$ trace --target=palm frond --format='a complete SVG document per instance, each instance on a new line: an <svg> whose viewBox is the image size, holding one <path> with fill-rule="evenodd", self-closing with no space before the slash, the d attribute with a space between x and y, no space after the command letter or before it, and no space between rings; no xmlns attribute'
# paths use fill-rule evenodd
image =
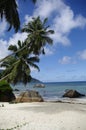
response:
<svg viewBox="0 0 86 130"><path fill-rule="evenodd" d="M35 62L39 62L39 57L35 56L36 57L31 57L26 60L28 61Z"/></svg>
<svg viewBox="0 0 86 130"><path fill-rule="evenodd" d="M21 47L22 49L22 44L20 40L18 40L18 43L17 43L20 49Z"/></svg>
<svg viewBox="0 0 86 130"><path fill-rule="evenodd" d="M43 27L45 25L48 20L48 18L45 18L43 22Z"/></svg>
<svg viewBox="0 0 86 130"><path fill-rule="evenodd" d="M36 0L31 0L35 3L38 1Z"/></svg>
<svg viewBox="0 0 86 130"><path fill-rule="evenodd" d="M17 46L15 45L10 45L8 48L8 50L15 52L17 51Z"/></svg>
<svg viewBox="0 0 86 130"><path fill-rule="evenodd" d="M19 82L21 82L25 84L29 81L30 81L31 77L30 79L31 76L30 75L31 72L30 67L31 66L39 70L39 67L34 63L39 62L39 58L36 56L31 57L29 56L29 52L28 48L27 48L24 46L27 46L25 45L27 44L22 42L21 44L20 40L17 44L18 44L17 46L13 45L10 45L9 49L14 52L15 51L15 47L16 48L18 52L11 56L6 58L1 64L2 68L4 66L6 68L3 72L2 78L6 77L4 78L9 82L14 84L14 85L18 83ZM24 49L21 51L19 51L22 47L25 47Z"/></svg>
<svg viewBox="0 0 86 130"><path fill-rule="evenodd" d="M15 29L15 32L17 32L20 27L20 23L19 16L17 8L17 5L15 0L4 0L1 2L0 0L0 13L1 19L3 19L4 15L6 19L10 26L9 25L8 32L12 27L12 25Z"/></svg>
<svg viewBox="0 0 86 130"><path fill-rule="evenodd" d="M44 38L45 38L47 43L50 45L54 44L53 43L53 40L49 37L48 36L44 36Z"/></svg>
<svg viewBox="0 0 86 130"><path fill-rule="evenodd" d="M35 69L39 71L40 71L40 69L37 65L30 62L29 61L29 65Z"/></svg>
<svg viewBox="0 0 86 130"><path fill-rule="evenodd" d="M45 33L50 34L54 34L54 30L49 30Z"/></svg>
<svg viewBox="0 0 86 130"><path fill-rule="evenodd" d="M14 27L16 33L20 28L20 21L18 9L17 2L16 1L18 0L0 0L0 17L2 20L4 16L9 24L8 32L12 27ZM36 3L37 0L30 0L34 3Z"/></svg>
<svg viewBox="0 0 86 130"><path fill-rule="evenodd" d="M47 18L43 19L45 20L43 21L42 22L39 16L37 18L33 18L32 21L30 21L27 25L26 24L22 30L23 32L27 32L28 34L26 41L26 43L27 43L30 50L30 52L31 52L36 55L40 55L41 53L44 54L46 54L42 51L44 50L42 49L47 43L51 45L52 43L53 45L53 42L52 37L51 39L49 35L54 33L54 31L53 30L49 30L49 26L45 26L47 21ZM29 43L30 41L30 45Z"/></svg>

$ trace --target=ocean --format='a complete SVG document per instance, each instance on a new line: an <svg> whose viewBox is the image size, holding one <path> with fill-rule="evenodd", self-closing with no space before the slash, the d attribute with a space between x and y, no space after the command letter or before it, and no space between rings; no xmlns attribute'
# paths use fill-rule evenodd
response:
<svg viewBox="0 0 86 130"><path fill-rule="evenodd" d="M21 91L30 90L35 90L39 92L46 102L47 101L56 101L62 99L63 99L62 96L65 92L67 90L73 89L76 90L81 93L86 95L86 81L78 81L74 82L53 82L43 83L45 86L45 88L36 88L32 87L37 83L29 83L25 86L21 84L19 84L12 88L15 89L16 89L16 88L20 90L19 92L14 92L19 95L20 92L21 94ZM85 98L86 98L86 97L82 97Z"/></svg>

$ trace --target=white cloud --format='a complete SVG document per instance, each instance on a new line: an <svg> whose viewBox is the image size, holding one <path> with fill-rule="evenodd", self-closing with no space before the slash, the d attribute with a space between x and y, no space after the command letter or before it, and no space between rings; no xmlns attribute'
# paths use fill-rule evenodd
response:
<svg viewBox="0 0 86 130"><path fill-rule="evenodd" d="M55 31L55 33L56 34L52 35L52 39L53 38L55 43L60 43L65 46L70 45L70 41L68 37L68 35L71 31L72 29L79 28L84 28L86 25L86 18L81 15L77 15L76 17L73 11L69 6L65 4L63 0L38 0L38 2L36 6L36 9L34 11L33 16L38 16L38 15L42 17L43 18L48 17L50 20L52 24L52 29L56 30Z"/></svg>
<svg viewBox="0 0 86 130"><path fill-rule="evenodd" d="M25 18L25 23L26 23L31 20L32 17L34 16L38 16L39 15L44 19L46 17L48 17L50 21L52 29L56 30L55 31L55 34L51 36L54 40L54 43L59 43L65 46L70 45L71 41L69 40L68 36L72 29L78 28L82 28L81 29L85 27L86 25L86 18L81 15L77 15L76 17L73 11L69 6L64 3L64 0L38 0L36 6L35 10L34 11L33 16L31 16L26 15ZM7 41L0 40L0 42L3 44L0 44L0 59L3 55L4 56L8 53L7 48L10 44L17 44L18 40L24 41L24 40L27 36L27 34L25 33L17 33L15 34ZM0 36L3 35L5 30L6 30L7 24L4 19L3 22L0 22ZM49 55L53 54L53 50L51 49L45 48L45 51L47 55ZM85 59L86 58L85 55L85 50L84 52L79 54L82 56L79 56L83 59ZM69 60L66 58L68 57L64 58L64 61ZM4 48L4 52L2 52L2 48ZM5 51L6 49L6 53Z"/></svg>
<svg viewBox="0 0 86 130"><path fill-rule="evenodd" d="M4 40L0 39L0 59L5 57L6 55L7 57L8 51L7 49L8 47L7 41L2 41Z"/></svg>
<svg viewBox="0 0 86 130"><path fill-rule="evenodd" d="M27 38L27 33L18 33L14 34L10 39L9 38L8 45L12 45L10 44L14 45L17 44L18 40L23 41Z"/></svg>
<svg viewBox="0 0 86 130"><path fill-rule="evenodd" d="M44 50L45 50L45 54L48 55L48 56L53 54L54 52L55 51L49 48L45 47Z"/></svg>
<svg viewBox="0 0 86 130"><path fill-rule="evenodd" d="M10 38L8 41L6 41L2 39L0 39L0 59L3 58L9 54L8 47L8 46L12 44L13 45L17 45L18 40L23 41L26 39L27 35L27 33L17 33L15 34L11 37Z"/></svg>
<svg viewBox="0 0 86 130"><path fill-rule="evenodd" d="M86 49L82 51L80 51L77 53L80 59L85 60L86 60Z"/></svg>
<svg viewBox="0 0 86 130"><path fill-rule="evenodd" d="M4 18L3 21L0 22L0 37L4 35L5 32L7 27L7 24Z"/></svg>
<svg viewBox="0 0 86 130"><path fill-rule="evenodd" d="M29 24L27 23L30 22L32 20L32 16L30 16L26 14L25 17L25 24Z"/></svg>
<svg viewBox="0 0 86 130"><path fill-rule="evenodd" d="M27 33L16 33L11 36L13 37L10 37L8 41L1 39L0 40L0 59L3 58L9 54L8 47L8 46L12 44L13 45L17 44L18 40L23 41L26 39L27 35ZM3 36L7 28L7 23L4 18L3 21L0 22L0 37Z"/></svg>
<svg viewBox="0 0 86 130"><path fill-rule="evenodd" d="M75 64L79 61L77 60L86 60L86 49L82 51L78 51L75 55L76 56L71 57L67 56L63 56L62 58L58 60L58 63L63 64Z"/></svg>
<svg viewBox="0 0 86 130"><path fill-rule="evenodd" d="M38 71L36 68L32 67L30 67L32 73L33 72Z"/></svg>
<svg viewBox="0 0 86 130"><path fill-rule="evenodd" d="M51 14L56 8L56 6L54 0L50 1L52 0L48 1L50 0L40 0L42 1L39 0L36 6L36 10L34 12L34 16L41 16L42 18L49 17Z"/></svg>
<svg viewBox="0 0 86 130"><path fill-rule="evenodd" d="M58 60L58 63L63 64L76 64L77 62L77 57L75 56L71 57L69 56L63 56L62 58Z"/></svg>
<svg viewBox="0 0 86 130"><path fill-rule="evenodd" d="M67 56L65 56L61 59L59 59L59 63L62 64L67 64L71 63L71 57Z"/></svg>

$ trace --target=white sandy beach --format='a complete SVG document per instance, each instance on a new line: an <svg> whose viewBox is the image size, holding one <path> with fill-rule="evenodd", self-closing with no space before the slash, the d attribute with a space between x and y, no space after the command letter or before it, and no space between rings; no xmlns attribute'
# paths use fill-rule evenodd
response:
<svg viewBox="0 0 86 130"><path fill-rule="evenodd" d="M14 104L4 103L0 103L0 130L2 129L6 130L7 129L11 130L10 129L14 128L14 130L86 130L86 105L84 104L77 104L61 103L43 102L41 103L24 103ZM2 104L4 104L4 107L2 107Z"/></svg>

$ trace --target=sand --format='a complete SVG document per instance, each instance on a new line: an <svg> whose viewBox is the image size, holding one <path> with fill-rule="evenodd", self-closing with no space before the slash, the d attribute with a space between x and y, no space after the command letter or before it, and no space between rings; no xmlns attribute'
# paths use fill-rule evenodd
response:
<svg viewBox="0 0 86 130"><path fill-rule="evenodd" d="M7 130L5 129L9 129L9 130L13 128L15 130L86 130L86 105L84 104L79 104L75 103L75 104L66 103L62 103L56 102L58 103L50 102L44 102L40 103L24 103L14 104L4 103L0 103L0 130L2 129ZM2 107L2 104L4 104L4 107Z"/></svg>

